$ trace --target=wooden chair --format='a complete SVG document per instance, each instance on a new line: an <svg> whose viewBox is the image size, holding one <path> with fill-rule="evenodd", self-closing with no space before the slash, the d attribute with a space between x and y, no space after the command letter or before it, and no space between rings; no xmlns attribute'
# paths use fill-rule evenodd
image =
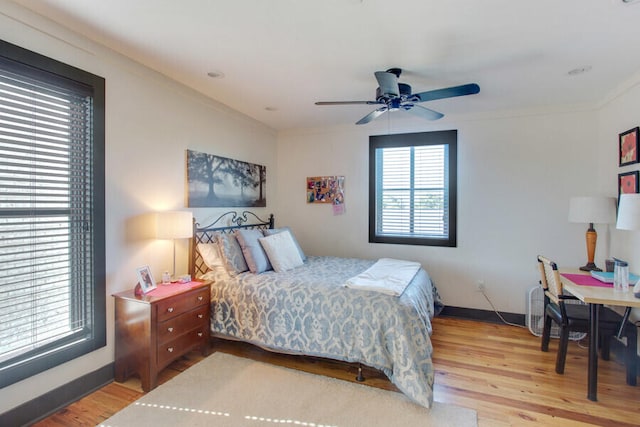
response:
<svg viewBox="0 0 640 427"><path fill-rule="evenodd" d="M541 284L544 290L544 325L541 346L542 351L548 351L552 322L556 323L560 330L560 338L555 369L558 374L563 374L570 332L588 333L590 328L589 315L589 309L588 305L568 304L564 301L578 298L563 293L563 286L556 264L543 256L538 256L538 260L541 277ZM626 321L616 312L606 307L602 307L599 316L599 331L601 358L609 361L610 340L620 332L622 336L627 336L627 344L625 353L626 381L628 385L636 385L637 333L636 326Z"/></svg>

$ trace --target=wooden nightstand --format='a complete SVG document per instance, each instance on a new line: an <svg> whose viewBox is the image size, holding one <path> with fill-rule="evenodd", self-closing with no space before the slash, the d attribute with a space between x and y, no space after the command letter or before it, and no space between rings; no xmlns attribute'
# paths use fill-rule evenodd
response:
<svg viewBox="0 0 640 427"><path fill-rule="evenodd" d="M122 382L136 373L140 376L143 390L148 391L156 387L158 373L169 364L181 356L199 347L204 355L208 354L209 344L210 282L188 282L161 286L145 295L134 295L134 289L112 295L115 299L115 381Z"/></svg>

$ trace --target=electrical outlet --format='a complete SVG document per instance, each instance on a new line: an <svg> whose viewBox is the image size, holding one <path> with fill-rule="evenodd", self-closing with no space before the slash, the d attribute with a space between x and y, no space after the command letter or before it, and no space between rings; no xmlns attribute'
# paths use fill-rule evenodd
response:
<svg viewBox="0 0 640 427"><path fill-rule="evenodd" d="M485 282L482 280L478 280L476 286L476 290L482 292L486 291L485 290Z"/></svg>

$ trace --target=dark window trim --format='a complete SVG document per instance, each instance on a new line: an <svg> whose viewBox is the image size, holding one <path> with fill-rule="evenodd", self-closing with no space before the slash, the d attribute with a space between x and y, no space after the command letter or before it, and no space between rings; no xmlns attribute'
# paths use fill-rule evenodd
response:
<svg viewBox="0 0 640 427"><path fill-rule="evenodd" d="M0 365L1 375L0 387L4 387L96 350L106 345L106 276L105 245L105 82L104 78L4 41L0 39L0 57L28 66L32 69L32 74L51 73L71 83L76 82L93 88L93 150L95 158L94 169L93 211L94 225L93 233L94 269L93 289L94 307L93 331L89 331L93 337L79 345L62 345L43 356L13 360L10 366Z"/></svg>
<svg viewBox="0 0 640 427"><path fill-rule="evenodd" d="M369 243L380 243L451 247L457 247L457 130L442 131L370 136L369 147ZM390 236L379 236L376 232L376 189L377 185L376 168L376 149L381 148L434 145L448 144L449 148L448 186L449 192L449 239Z"/></svg>

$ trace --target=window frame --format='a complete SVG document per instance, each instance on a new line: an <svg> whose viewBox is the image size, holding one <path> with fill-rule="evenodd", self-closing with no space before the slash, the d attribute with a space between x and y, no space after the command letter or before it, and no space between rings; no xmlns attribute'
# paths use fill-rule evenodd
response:
<svg viewBox="0 0 640 427"><path fill-rule="evenodd" d="M92 127L93 173L93 180L91 217L93 221L91 225L93 262L92 283L85 283L83 289L90 289L92 297L92 317L90 321L92 327L79 337L67 337L17 356L0 363L0 387L7 386L106 346L106 279L105 234L105 79L99 76L4 41L0 39L0 61L4 62L3 67L11 68L15 65L20 68L26 67L24 75L35 76L47 76L43 81L65 80L75 82L93 89L93 106L91 123Z"/></svg>
<svg viewBox="0 0 640 427"><path fill-rule="evenodd" d="M374 135L369 137L369 243L379 243L413 245L451 247L457 247L457 130L438 131L384 135ZM386 148L427 146L425 145L448 145L447 175L445 180L448 184L448 238L439 238L425 237L420 235L412 236L386 235L377 233L377 221L378 177L376 163L376 149Z"/></svg>

